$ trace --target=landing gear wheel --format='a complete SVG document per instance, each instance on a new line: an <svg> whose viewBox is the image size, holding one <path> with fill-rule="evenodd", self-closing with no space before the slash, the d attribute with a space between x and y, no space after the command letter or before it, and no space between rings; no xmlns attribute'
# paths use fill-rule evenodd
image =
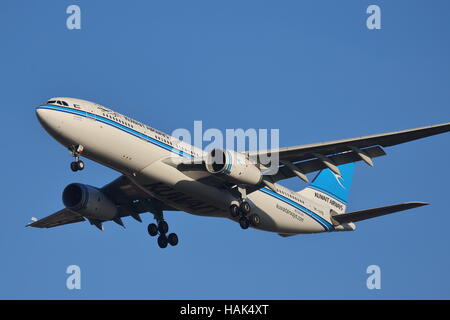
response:
<svg viewBox="0 0 450 320"><path fill-rule="evenodd" d="M261 219L257 214L253 214L249 216L250 223L251 225L256 226L260 225L261 221Z"/></svg>
<svg viewBox="0 0 450 320"><path fill-rule="evenodd" d="M158 229L161 234L166 234L168 232L169 228L169 227L166 221L163 220L158 223Z"/></svg>
<svg viewBox="0 0 450 320"><path fill-rule="evenodd" d="M172 246L176 246L178 243L178 236L174 233L170 233L172 234L169 234L167 239L169 244Z"/></svg>
<svg viewBox="0 0 450 320"><path fill-rule="evenodd" d="M76 162L77 168L77 169L81 171L82 170L84 169L85 165L83 161L81 160L80 160Z"/></svg>
<svg viewBox="0 0 450 320"><path fill-rule="evenodd" d="M250 224L249 220L245 217L242 217L239 221L240 227L245 230L246 229L248 229Z"/></svg>
<svg viewBox="0 0 450 320"><path fill-rule="evenodd" d="M158 233L158 228L156 224L152 223L148 225L148 232L151 237L152 235L152 237L157 235Z"/></svg>
<svg viewBox="0 0 450 320"><path fill-rule="evenodd" d="M239 211L239 206L235 204L232 204L230 207L230 213L231 217L235 218L238 217L240 212Z"/></svg>
<svg viewBox="0 0 450 320"><path fill-rule="evenodd" d="M157 240L158 244L160 248L166 248L168 244L168 240L166 236L164 235L160 235Z"/></svg>
<svg viewBox="0 0 450 320"><path fill-rule="evenodd" d="M251 211L251 207L249 203L247 201L243 201L243 203L242 201L239 207L240 210L243 215L247 215Z"/></svg>
<svg viewBox="0 0 450 320"><path fill-rule="evenodd" d="M75 172L79 170L78 167L78 166L77 162L71 162L70 167L73 172Z"/></svg>
<svg viewBox="0 0 450 320"><path fill-rule="evenodd" d="M80 160L80 156L82 153L84 149L85 148L81 145L70 145L68 149L75 161L72 162L70 166L72 171L74 172L83 170L85 167L84 162Z"/></svg>

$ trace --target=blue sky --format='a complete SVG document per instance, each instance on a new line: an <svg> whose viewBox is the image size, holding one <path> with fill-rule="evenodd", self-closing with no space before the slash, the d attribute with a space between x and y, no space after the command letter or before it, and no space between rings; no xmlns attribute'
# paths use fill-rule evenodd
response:
<svg viewBox="0 0 450 320"><path fill-rule="evenodd" d="M83 172L73 173L69 170L70 156L66 150L45 133L36 120L33 107L53 96L70 96L94 101L169 133L178 128L193 128L193 120L202 120L205 128L280 128L280 146L303 144L404 129L450 121L450 4L447 0L427 1L233 1L18 1L6 0L0 10L2 127L2 226L0 234L0 298L127 299L338 299L450 298L450 281L448 187L449 134L386 149L388 156L376 159L374 169L358 163L353 182L349 211L413 200L431 202L431 206L359 223L355 232L297 236L285 239L274 234L253 230L242 231L238 225L228 220L202 218L179 212L168 212L165 217L181 239L178 247L161 250L147 234L146 226L153 218L144 214L144 225L127 218L125 230L113 223L107 223L103 232L85 223L47 230L24 228L31 216L44 217L62 208L61 193L66 184L77 181L101 187L119 174L90 161ZM366 8L371 4L380 5L382 12L382 30L371 31L366 28ZM80 265L82 274L82 290L66 290L66 267L72 264ZM72 4L81 6L82 30L66 29L66 7ZM373 264L380 265L382 274L382 290L368 290L366 268ZM300 190L305 185L293 179L284 185Z"/></svg>

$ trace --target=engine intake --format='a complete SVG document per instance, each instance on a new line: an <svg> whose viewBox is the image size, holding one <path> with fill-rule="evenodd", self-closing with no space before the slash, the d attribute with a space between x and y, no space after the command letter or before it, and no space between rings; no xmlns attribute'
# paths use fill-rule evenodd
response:
<svg viewBox="0 0 450 320"><path fill-rule="evenodd" d="M105 195L101 191L94 187L87 185L76 183L72 183L65 188L62 194L62 199L66 208L76 212L88 218L100 220L102 221L111 220L116 217L118 210L114 203Z"/></svg>
<svg viewBox="0 0 450 320"><path fill-rule="evenodd" d="M221 149L213 149L209 154L207 160L207 168L210 173L218 174L219 173L224 173L224 172L229 164L229 160L230 160L225 151Z"/></svg>

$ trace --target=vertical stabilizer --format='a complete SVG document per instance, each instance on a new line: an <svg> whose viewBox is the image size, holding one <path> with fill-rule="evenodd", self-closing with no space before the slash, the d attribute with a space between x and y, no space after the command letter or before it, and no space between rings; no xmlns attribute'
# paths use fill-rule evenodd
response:
<svg viewBox="0 0 450 320"><path fill-rule="evenodd" d="M338 166L341 175L336 174L329 169L322 169L309 186L298 192L300 194L330 208L330 209L337 213L344 213L348 199L354 171L355 163L349 163L344 165Z"/></svg>

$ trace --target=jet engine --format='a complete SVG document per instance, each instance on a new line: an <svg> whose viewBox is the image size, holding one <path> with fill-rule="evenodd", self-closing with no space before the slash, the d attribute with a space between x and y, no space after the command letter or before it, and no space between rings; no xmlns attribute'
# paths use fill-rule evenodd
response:
<svg viewBox="0 0 450 320"><path fill-rule="evenodd" d="M225 180L244 185L258 185L262 180L262 172L242 154L232 151L215 148L207 155L206 164L206 168L209 173L217 175L221 177Z"/></svg>
<svg viewBox="0 0 450 320"><path fill-rule="evenodd" d="M116 217L118 210L114 203L105 195L101 191L94 187L87 185L76 183L72 183L65 188L62 195L63 202L66 208L76 212L87 218L92 219L100 220L102 221L111 220Z"/></svg>

